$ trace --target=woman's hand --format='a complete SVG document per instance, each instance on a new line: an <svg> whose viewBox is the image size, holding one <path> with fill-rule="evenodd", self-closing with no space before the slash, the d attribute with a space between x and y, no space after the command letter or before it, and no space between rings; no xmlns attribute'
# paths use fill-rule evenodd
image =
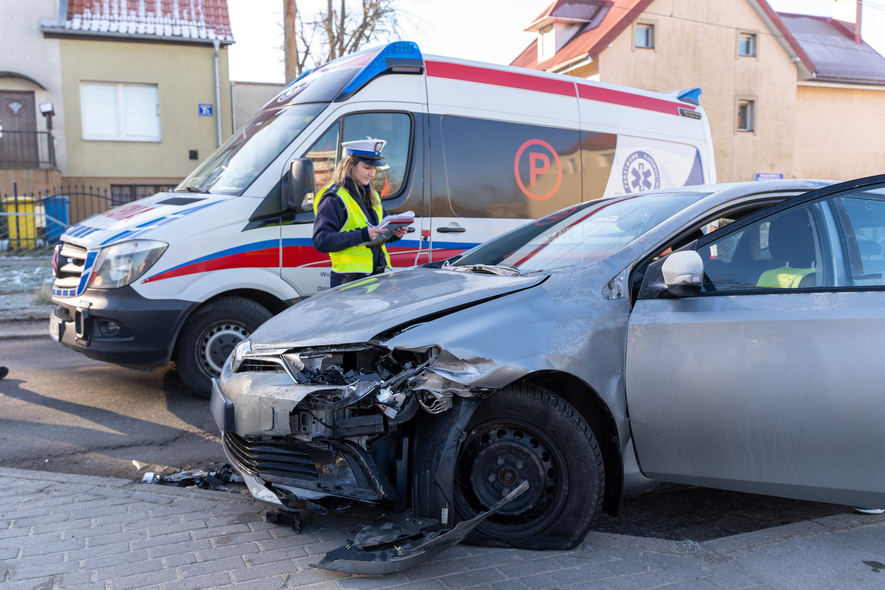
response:
<svg viewBox="0 0 885 590"><path fill-rule="evenodd" d="M408 227L404 226L398 228L393 232L396 237L401 238L406 235L408 231Z"/></svg>
<svg viewBox="0 0 885 590"><path fill-rule="evenodd" d="M386 228L371 227L371 225L368 229L369 236L369 240L372 241L379 236L386 233Z"/></svg>

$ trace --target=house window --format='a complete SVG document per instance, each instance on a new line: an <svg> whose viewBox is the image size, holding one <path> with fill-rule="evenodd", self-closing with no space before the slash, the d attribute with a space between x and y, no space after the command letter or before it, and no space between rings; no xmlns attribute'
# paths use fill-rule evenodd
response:
<svg viewBox="0 0 885 590"><path fill-rule="evenodd" d="M737 119L737 131L754 131L755 121L755 101L749 100L738 100Z"/></svg>
<svg viewBox="0 0 885 590"><path fill-rule="evenodd" d="M540 44L541 58L546 59L552 57L555 53L555 39L554 26L551 25L545 28L540 31Z"/></svg>
<svg viewBox="0 0 885 590"><path fill-rule="evenodd" d="M635 29L636 33L635 45L639 48L654 48L654 26L646 24L638 24Z"/></svg>
<svg viewBox="0 0 885 590"><path fill-rule="evenodd" d="M154 85L141 85L98 83L82 83L81 88L82 131L84 140L139 141L161 141L160 128L158 87Z"/></svg>
<svg viewBox="0 0 885 590"><path fill-rule="evenodd" d="M756 35L748 33L741 33L739 38L738 53L741 56L748 56L752 57L756 56Z"/></svg>

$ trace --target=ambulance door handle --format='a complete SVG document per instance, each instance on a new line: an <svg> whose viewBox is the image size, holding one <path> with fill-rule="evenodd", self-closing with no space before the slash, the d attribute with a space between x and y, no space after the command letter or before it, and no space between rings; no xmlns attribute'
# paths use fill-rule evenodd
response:
<svg viewBox="0 0 885 590"><path fill-rule="evenodd" d="M453 223L447 226L438 227L436 231L440 233L462 233L466 231L465 228L461 227L455 223Z"/></svg>

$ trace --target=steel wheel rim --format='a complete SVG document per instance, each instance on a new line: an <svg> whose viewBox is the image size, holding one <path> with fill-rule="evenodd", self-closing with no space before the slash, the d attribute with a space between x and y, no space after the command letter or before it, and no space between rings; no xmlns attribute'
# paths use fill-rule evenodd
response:
<svg viewBox="0 0 885 590"><path fill-rule="evenodd" d="M211 327L200 341L200 348L198 357L205 372L210 376L219 376L226 360L238 343L248 338L251 332L243 326L231 323L224 323Z"/></svg>
<svg viewBox="0 0 885 590"><path fill-rule="evenodd" d="M456 506L465 518L470 518L485 510L522 482L529 481L529 489L480 525L478 529L488 535L503 539L530 536L543 530L557 518L565 503L568 478L564 457L552 440L532 426L522 421L512 420L505 423L498 421L484 422L471 429L464 443L459 457L455 500Z"/></svg>

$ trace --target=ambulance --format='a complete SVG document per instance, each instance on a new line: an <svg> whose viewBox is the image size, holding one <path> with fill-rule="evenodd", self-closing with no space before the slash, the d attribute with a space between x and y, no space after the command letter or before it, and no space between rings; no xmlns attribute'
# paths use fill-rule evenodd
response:
<svg viewBox="0 0 885 590"><path fill-rule="evenodd" d="M388 247L394 267L400 268L448 259L499 234L573 204L619 194L717 181L708 121L698 102L699 90L657 93L536 71L426 55L412 42L397 42L339 58L298 77L172 191L129 203L83 220L65 231L53 256L55 275L50 333L55 340L94 359L136 368L164 367L172 361L186 386L206 397L231 350L268 318L302 299L329 287L329 257L312 249L313 193L328 182L347 140L384 138L384 166L374 181L387 212L413 211L417 217L408 235Z"/></svg>

